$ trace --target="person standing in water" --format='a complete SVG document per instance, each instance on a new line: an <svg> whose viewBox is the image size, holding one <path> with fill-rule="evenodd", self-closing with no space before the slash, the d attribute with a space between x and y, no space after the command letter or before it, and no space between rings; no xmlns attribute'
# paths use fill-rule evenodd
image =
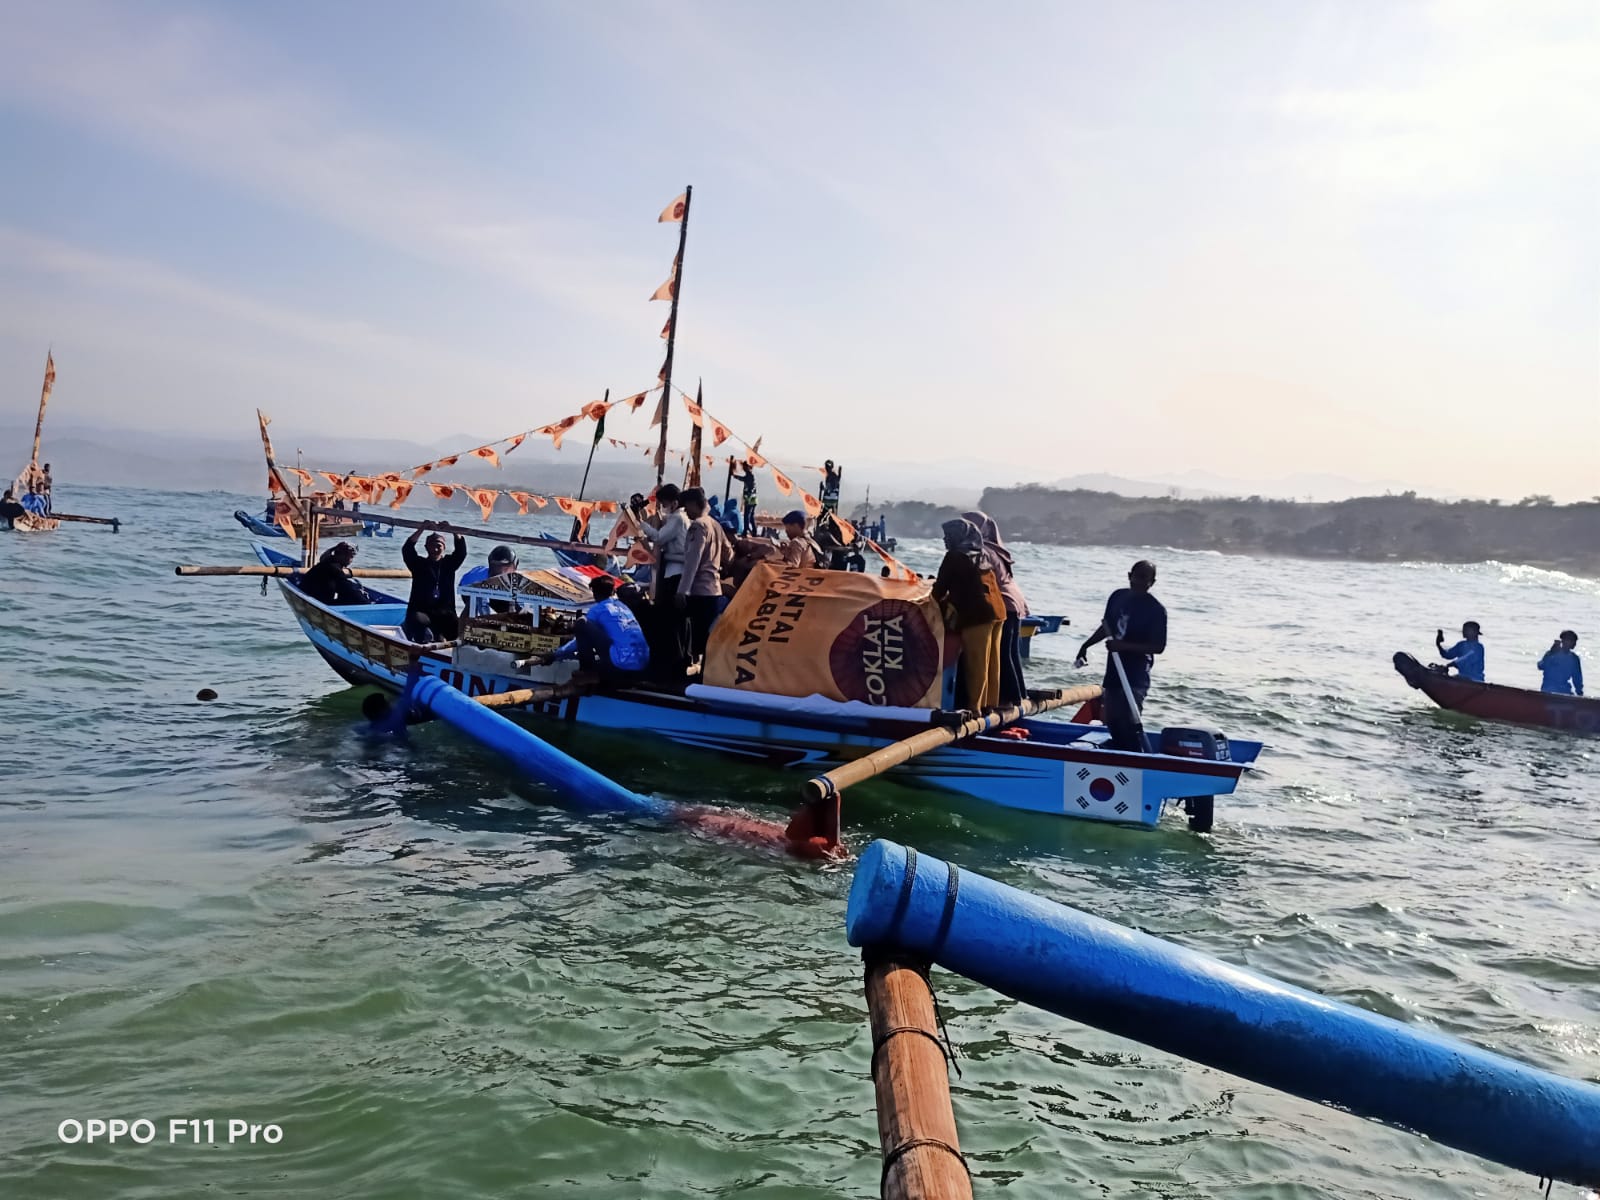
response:
<svg viewBox="0 0 1600 1200"><path fill-rule="evenodd" d="M1485 681L1485 651L1480 639L1481 630L1478 621L1466 621L1461 629L1462 639L1452 646L1446 649L1442 628L1436 632L1436 646L1439 653L1446 661L1447 667L1453 666L1460 678L1481 683Z"/></svg>
<svg viewBox="0 0 1600 1200"><path fill-rule="evenodd" d="M1085 667L1089 650L1102 640L1106 643L1108 662L1103 682L1102 717L1111 735L1110 748L1140 752L1147 750L1140 738L1142 707L1149 690L1154 656L1165 651L1167 638L1167 615L1164 606L1150 593L1158 577L1154 563L1141 559L1130 568L1128 587L1114 591L1108 599L1103 620L1095 632L1082 643L1074 665ZM1120 659L1122 673L1116 669Z"/></svg>
<svg viewBox="0 0 1600 1200"><path fill-rule="evenodd" d="M1579 637L1574 631L1564 630L1537 663L1543 675L1541 690L1546 693L1583 696L1583 680L1580 657L1574 652Z"/></svg>

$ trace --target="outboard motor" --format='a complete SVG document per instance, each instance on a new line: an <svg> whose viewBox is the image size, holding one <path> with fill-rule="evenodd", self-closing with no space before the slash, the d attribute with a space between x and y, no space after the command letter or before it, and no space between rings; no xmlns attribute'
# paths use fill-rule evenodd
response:
<svg viewBox="0 0 1600 1200"><path fill-rule="evenodd" d="M1162 730L1159 749L1162 754L1178 757L1227 762L1231 756L1227 736L1218 730L1180 727L1171 727ZM1213 826L1214 796L1184 798L1183 803L1190 829L1197 832L1208 832Z"/></svg>

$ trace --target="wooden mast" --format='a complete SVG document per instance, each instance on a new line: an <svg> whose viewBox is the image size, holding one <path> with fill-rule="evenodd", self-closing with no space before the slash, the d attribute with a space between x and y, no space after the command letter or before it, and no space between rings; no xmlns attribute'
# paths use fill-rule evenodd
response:
<svg viewBox="0 0 1600 1200"><path fill-rule="evenodd" d="M47 361L36 420L36 424L28 473L28 479L31 485L38 477L38 462L42 436L42 425L48 401L51 394L56 375L53 359L53 347L47 351Z"/></svg>
<svg viewBox="0 0 1600 1200"><path fill-rule="evenodd" d="M664 477L672 390L672 377L684 255L692 194L692 184L684 189L683 210L680 222L680 242L673 269L671 307L669 316L666 358L664 364L659 447L657 457L657 488L661 486Z"/></svg>

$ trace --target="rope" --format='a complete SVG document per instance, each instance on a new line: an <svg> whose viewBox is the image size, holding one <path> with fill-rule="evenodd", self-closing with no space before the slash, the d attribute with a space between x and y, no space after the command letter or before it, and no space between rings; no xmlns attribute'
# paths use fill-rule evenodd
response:
<svg viewBox="0 0 1600 1200"><path fill-rule="evenodd" d="M889 1173L892 1167L900 1158L913 1149L925 1146L941 1149L954 1156L961 1165L970 1182L971 1179L970 1167L964 1155L957 1149L941 1139L919 1137L902 1142L884 1156L880 1180L880 1198L884 1195Z"/></svg>
<svg viewBox="0 0 1600 1200"><path fill-rule="evenodd" d="M949 1065L953 1065L947 1039L942 1042L939 1037L924 1029L916 1026L905 1025L893 1027L885 1031L881 1038L875 1039L871 1058L870 1075L875 1082L880 1052L894 1036L904 1033L913 1033L931 1040L937 1046Z"/></svg>

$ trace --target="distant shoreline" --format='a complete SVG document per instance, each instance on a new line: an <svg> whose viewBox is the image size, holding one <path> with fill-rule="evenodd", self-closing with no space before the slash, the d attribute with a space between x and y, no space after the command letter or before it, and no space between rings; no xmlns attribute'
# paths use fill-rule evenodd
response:
<svg viewBox="0 0 1600 1200"><path fill-rule="evenodd" d="M1330 502L1301 502L1257 497L1188 499L1127 497L1105 492L1023 487L986 489L977 507L996 519L1007 541L1066 546L1163 546L1181 550L1333 561L1377 563L1423 562L1445 564L1508 563L1600 577L1600 502L1558 505L1540 496L1510 505L1494 501L1437 501L1407 493ZM949 506L904 502L882 506L892 535L898 537L939 537L941 524L962 511Z"/></svg>

